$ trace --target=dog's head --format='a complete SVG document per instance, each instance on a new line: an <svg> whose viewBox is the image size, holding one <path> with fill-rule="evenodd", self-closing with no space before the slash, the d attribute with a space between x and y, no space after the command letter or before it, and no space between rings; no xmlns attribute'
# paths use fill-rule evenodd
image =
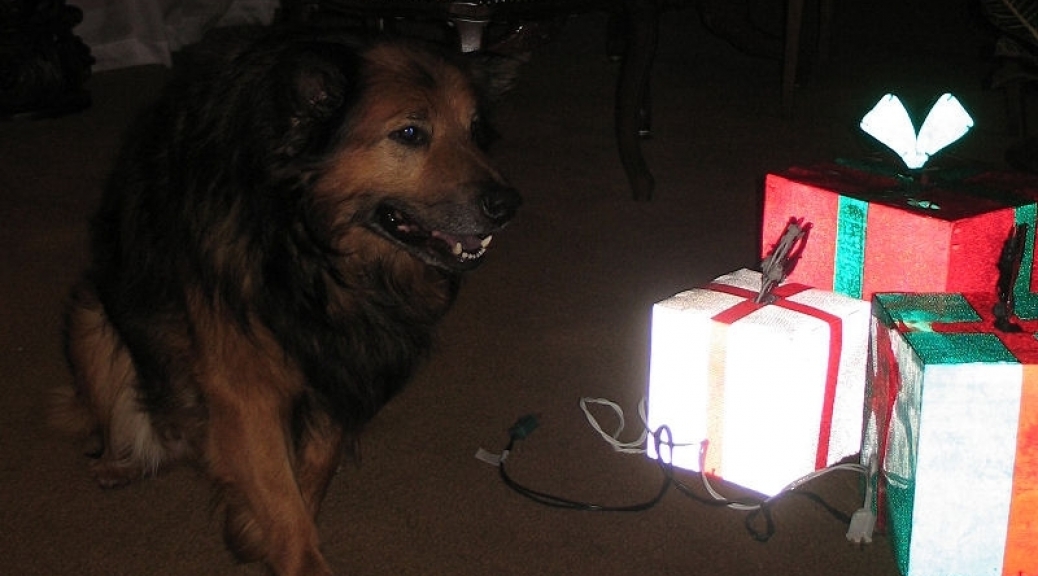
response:
<svg viewBox="0 0 1038 576"><path fill-rule="evenodd" d="M477 266L495 234L513 219L522 199L492 164L486 150L491 135L483 112L487 96L477 79L488 75L471 71L469 62L416 43L381 42L344 56L339 48L311 53L294 73L292 105L296 110L288 133L299 137L287 147L302 150L315 146L331 150L316 173L313 192L334 249L362 258L383 258L403 252L427 264L453 271L464 271Z"/></svg>

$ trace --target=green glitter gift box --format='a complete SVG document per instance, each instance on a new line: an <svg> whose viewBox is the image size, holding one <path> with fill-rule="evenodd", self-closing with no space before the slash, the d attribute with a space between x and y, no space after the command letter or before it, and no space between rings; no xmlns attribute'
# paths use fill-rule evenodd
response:
<svg viewBox="0 0 1038 576"><path fill-rule="evenodd" d="M879 488L875 505L885 523L901 572L907 576L1010 575L1038 573L1038 338L1038 321L1013 320L996 328L994 292L977 294L877 294L873 299L873 321L866 399L862 463L878 462L878 475L870 480Z"/></svg>

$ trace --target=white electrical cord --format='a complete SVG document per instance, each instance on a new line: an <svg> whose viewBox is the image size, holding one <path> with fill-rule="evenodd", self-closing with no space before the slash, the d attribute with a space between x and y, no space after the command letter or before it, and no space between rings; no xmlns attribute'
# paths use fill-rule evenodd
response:
<svg viewBox="0 0 1038 576"><path fill-rule="evenodd" d="M865 493L862 507L853 514L846 536L849 541L860 545L871 544L876 522L876 513L872 510L875 485L878 480L878 457L874 454L870 459L866 472L867 476L866 481Z"/></svg>
<svg viewBox="0 0 1038 576"><path fill-rule="evenodd" d="M582 397L580 401L580 406L591 427L609 444L618 452L630 454L641 454L646 452L645 444L648 433L648 427L646 413L647 398L643 398L639 405L639 414L642 424L642 431L639 437L634 441L626 442L619 440L619 436L624 430L626 426L623 409L616 403L603 398L596 398ZM589 404L606 406L612 409L618 420L618 425L613 434L607 434L602 428L598 421L592 414L589 408Z"/></svg>
<svg viewBox="0 0 1038 576"><path fill-rule="evenodd" d="M643 397L638 407L642 428L639 438L633 441L625 442L618 439L626 426L623 409L615 402L602 398L582 397L580 401L580 406L591 427L617 452L632 454L646 454L645 444L650 432L647 421L647 398ZM744 504L733 501L726 506L732 509L743 511L751 511L759 509L769 501L774 499L783 493L793 490L808 482L831 472L842 470L851 471L864 475L868 475L868 468L859 464L841 463L811 472L789 483L773 496L759 504ZM618 420L618 426L613 434L607 434L589 409L589 405L601 405L612 409ZM714 489L706 473L699 473L704 488L714 499L724 502L730 500ZM672 444L670 448L691 446L698 444L700 448L699 461L701 472L705 466L707 442L698 443Z"/></svg>

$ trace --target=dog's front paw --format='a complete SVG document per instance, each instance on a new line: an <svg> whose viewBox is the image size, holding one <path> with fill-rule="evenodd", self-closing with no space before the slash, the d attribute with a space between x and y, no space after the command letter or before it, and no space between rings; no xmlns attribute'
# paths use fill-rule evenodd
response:
<svg viewBox="0 0 1038 576"><path fill-rule="evenodd" d="M143 477L144 473L139 465L123 460L110 460L103 457L91 463L90 468L92 474L100 486L107 489L123 487Z"/></svg>

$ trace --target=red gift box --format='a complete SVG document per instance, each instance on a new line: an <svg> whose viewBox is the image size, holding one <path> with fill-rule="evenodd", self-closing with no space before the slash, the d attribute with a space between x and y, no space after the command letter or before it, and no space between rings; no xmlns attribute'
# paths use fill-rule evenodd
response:
<svg viewBox="0 0 1038 576"><path fill-rule="evenodd" d="M1010 174L987 173L933 185L906 184L904 179L836 163L807 168L792 168L781 174L768 174L765 185L761 254L766 255L772 248L770 242L779 237L791 218L802 219L811 226L806 245L788 280L867 300L876 292L993 292L998 278L998 257L1014 224L1029 223L1022 273L1016 287L1018 311L1025 317L1030 306L1038 315L1038 297L1029 297L1038 278L1032 278L1035 212L1035 201L1038 197L1038 179Z"/></svg>

